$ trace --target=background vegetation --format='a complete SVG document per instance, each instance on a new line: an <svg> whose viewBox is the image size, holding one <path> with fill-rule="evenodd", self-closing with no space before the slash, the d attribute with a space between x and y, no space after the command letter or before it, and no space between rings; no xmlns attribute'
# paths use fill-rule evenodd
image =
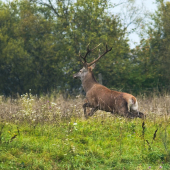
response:
<svg viewBox="0 0 170 170"><path fill-rule="evenodd" d="M113 4L106 0L79 0L75 1L65 0L56 1L30 0L20 0L16 1L4 2L0 1L0 93L4 95L14 95L17 93L22 94L27 92L31 88L33 94L40 94L50 92L54 90L63 91L65 90L72 91L80 88L80 82L72 79L72 75L81 67L78 57L79 50L82 54L86 51L86 47L89 42L91 48L101 43L100 50L104 51L106 42L109 47L113 47L113 50L98 62L95 70L95 74L98 79L98 73L102 73L103 84L110 88L114 88L128 92L131 91L135 94L146 90L150 91L154 89L161 91L161 89L169 90L169 55L170 36L169 31L170 16L169 14L170 2L165 3L163 0L156 1L158 7L155 13L150 14L142 12L145 15L139 15L136 8L133 6L133 1L127 1L127 15L131 20L125 25L123 19L119 16L112 13L118 4ZM130 49L128 42L128 35L138 28L141 38L141 43L133 49ZM90 61L98 56L98 50L89 57ZM134 24L134 29L129 32L127 28L130 24ZM143 19L147 16L149 23ZM131 10L128 7L132 5Z"/></svg>

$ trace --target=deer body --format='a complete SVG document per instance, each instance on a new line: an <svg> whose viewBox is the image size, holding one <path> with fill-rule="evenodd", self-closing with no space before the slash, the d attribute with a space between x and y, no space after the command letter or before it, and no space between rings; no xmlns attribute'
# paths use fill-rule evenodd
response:
<svg viewBox="0 0 170 170"><path fill-rule="evenodd" d="M118 91L113 91L99 84L95 86L91 90L87 92L86 96L87 100L91 105L92 108L99 107L99 110L102 110L113 113L117 113L121 114L128 111L132 110L137 111L138 107L137 101L135 97L129 94L125 93L117 92ZM134 107L135 109L135 110L133 109Z"/></svg>
<svg viewBox="0 0 170 170"><path fill-rule="evenodd" d="M84 113L86 117L91 116L93 115L95 111L100 110L106 111L107 112L116 113L123 116L130 117L144 117L144 114L138 111L138 105L137 100L133 95L126 93L111 90L104 86L98 83L95 78L92 71L95 67L95 63L101 56L96 60L89 64L87 63L86 62L85 58L87 55L86 53L86 56L81 58L85 59L84 66L84 67L77 73L73 75L74 78L78 78L81 80L84 91L85 89L86 95L86 102L83 106L84 110ZM86 107L88 107L92 108L89 114L86 113ZM106 50L105 54L109 51L106 45Z"/></svg>

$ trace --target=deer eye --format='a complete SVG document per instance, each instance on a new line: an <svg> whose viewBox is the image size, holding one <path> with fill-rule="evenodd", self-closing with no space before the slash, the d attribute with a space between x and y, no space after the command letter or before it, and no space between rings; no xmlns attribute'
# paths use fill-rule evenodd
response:
<svg viewBox="0 0 170 170"><path fill-rule="evenodd" d="M83 72L81 70L78 72Z"/></svg>

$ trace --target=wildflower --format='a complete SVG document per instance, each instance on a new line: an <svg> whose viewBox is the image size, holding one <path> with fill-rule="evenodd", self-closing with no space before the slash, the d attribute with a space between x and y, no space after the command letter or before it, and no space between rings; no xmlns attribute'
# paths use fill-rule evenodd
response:
<svg viewBox="0 0 170 170"><path fill-rule="evenodd" d="M80 96L81 95L77 95L76 98L79 98Z"/></svg>
<svg viewBox="0 0 170 170"><path fill-rule="evenodd" d="M58 105L57 104L53 102L52 103L51 102L52 106ZM60 109L60 108L59 107L59 109Z"/></svg>
<svg viewBox="0 0 170 170"><path fill-rule="evenodd" d="M162 166L158 167L161 168L162 168Z"/></svg>
<svg viewBox="0 0 170 170"><path fill-rule="evenodd" d="M74 121L73 125L77 125L76 121L75 123Z"/></svg>
<svg viewBox="0 0 170 170"><path fill-rule="evenodd" d="M75 148L76 150L75 146L72 145L71 147L73 152L75 152Z"/></svg>
<svg viewBox="0 0 170 170"><path fill-rule="evenodd" d="M149 170L151 167L152 166L149 166Z"/></svg>

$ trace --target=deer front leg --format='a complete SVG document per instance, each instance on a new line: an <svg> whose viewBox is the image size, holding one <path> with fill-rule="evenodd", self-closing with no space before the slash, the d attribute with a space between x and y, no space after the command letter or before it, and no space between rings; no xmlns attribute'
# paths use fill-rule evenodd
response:
<svg viewBox="0 0 170 170"><path fill-rule="evenodd" d="M99 106L95 106L97 107L91 109L90 113L87 114L86 109L86 107L93 107L89 104L91 103L85 103L83 106L84 110L84 114L87 119L88 116L92 116L99 108Z"/></svg>
<svg viewBox="0 0 170 170"><path fill-rule="evenodd" d="M90 103L85 103L83 106L85 118L86 116L87 118L86 107L90 107Z"/></svg>
<svg viewBox="0 0 170 170"><path fill-rule="evenodd" d="M88 115L88 116L92 116L99 108L99 106L95 106L97 107L91 109L91 111Z"/></svg>

